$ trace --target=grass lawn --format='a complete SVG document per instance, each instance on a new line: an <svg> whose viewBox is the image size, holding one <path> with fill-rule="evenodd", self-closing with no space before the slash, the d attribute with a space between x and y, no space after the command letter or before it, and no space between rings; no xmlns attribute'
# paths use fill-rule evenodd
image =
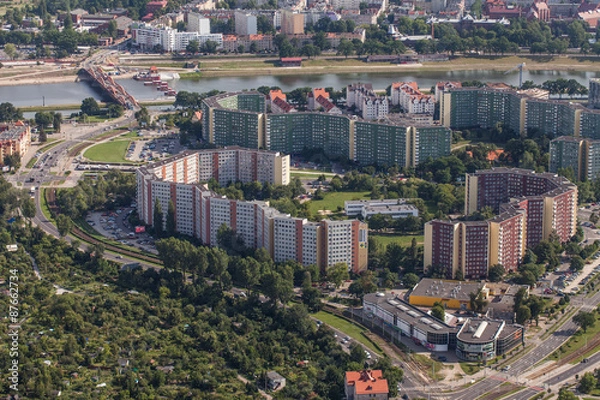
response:
<svg viewBox="0 0 600 400"><path fill-rule="evenodd" d="M116 135L117 134L123 133L127 130L126 129L118 128L119 129L114 129L103 133L99 135L94 137L95 142L96 141L100 141L103 139L111 137Z"/></svg>
<svg viewBox="0 0 600 400"><path fill-rule="evenodd" d="M369 236L374 238L384 247L391 243L397 243L402 246L407 247L411 245L413 237L417 240L417 245L423 245L424 241L424 235L404 235L386 234L382 234L370 233Z"/></svg>
<svg viewBox="0 0 600 400"><path fill-rule="evenodd" d="M320 311L312 315L326 324L342 332L357 341L366 346L372 351L381 356L381 352L376 350L376 347L372 341L362 334L367 330L359 326L355 325L348 321L335 315L322 311Z"/></svg>
<svg viewBox="0 0 600 400"><path fill-rule="evenodd" d="M125 155L130 143L130 140L119 140L117 141L112 141L95 145L84 152L84 157L91 161L115 163L129 163L129 161L125 159Z"/></svg>
<svg viewBox="0 0 600 400"><path fill-rule="evenodd" d="M309 203L309 207L312 212L316 214L320 210L327 210L336 211L338 206L344 208L344 201L349 200L363 200L370 199L370 192L367 191L363 192L328 192L324 194L324 200L311 200Z"/></svg>
<svg viewBox="0 0 600 400"><path fill-rule="evenodd" d="M478 364L474 363L464 362L459 362L460 366L463 371L466 375L473 375L481 370L481 368Z"/></svg>
<svg viewBox="0 0 600 400"><path fill-rule="evenodd" d="M39 194L40 198L40 203L42 211L45 217L48 221L53 221L53 219L49 208L46 199L46 190L45 188L40 190Z"/></svg>

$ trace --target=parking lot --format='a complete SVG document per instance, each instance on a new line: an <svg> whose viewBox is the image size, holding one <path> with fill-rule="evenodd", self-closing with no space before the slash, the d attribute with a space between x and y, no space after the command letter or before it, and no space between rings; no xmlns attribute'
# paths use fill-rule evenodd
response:
<svg viewBox="0 0 600 400"><path fill-rule="evenodd" d="M133 141L130 145L127 152L126 157L128 160L136 162L150 162L165 158L178 153L188 148L180 144L178 135L174 134L170 134L167 136L151 131L140 131L138 135L140 139Z"/></svg>
<svg viewBox="0 0 600 400"><path fill-rule="evenodd" d="M85 220L99 233L107 238L119 241L123 245L129 246L155 254L157 254L153 237L146 233L135 233L135 227L131 226L128 220L130 213L134 211L132 207L120 208L111 212L90 212Z"/></svg>

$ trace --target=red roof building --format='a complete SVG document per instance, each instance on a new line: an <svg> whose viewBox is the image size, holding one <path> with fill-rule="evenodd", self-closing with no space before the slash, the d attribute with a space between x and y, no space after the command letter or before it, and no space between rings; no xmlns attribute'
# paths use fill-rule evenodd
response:
<svg viewBox="0 0 600 400"><path fill-rule="evenodd" d="M369 399L384 400L388 399L389 390L387 380L383 378L382 370L364 370L362 371L347 371L345 375L345 392L347 400L365 400Z"/></svg>
<svg viewBox="0 0 600 400"><path fill-rule="evenodd" d="M165 8L167 6L168 2L167 0L159 0L155 1L151 1L147 3L146 8L146 12L149 13L153 13L158 10Z"/></svg>
<svg viewBox="0 0 600 400"><path fill-rule="evenodd" d="M282 67L301 67L302 58L300 57L281 57L280 62Z"/></svg>

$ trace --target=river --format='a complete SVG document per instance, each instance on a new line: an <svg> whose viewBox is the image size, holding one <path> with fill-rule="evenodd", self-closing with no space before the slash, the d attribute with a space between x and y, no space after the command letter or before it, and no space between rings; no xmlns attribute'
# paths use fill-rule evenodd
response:
<svg viewBox="0 0 600 400"><path fill-rule="evenodd" d="M518 71L505 74L499 71L479 70L468 71L443 71L380 73L309 74L293 76L286 75L280 76L267 75L242 77L217 77L194 80L180 80L170 81L170 85L176 90L206 92L214 89L226 91L237 91L245 89L255 89L261 86L278 86L284 91L289 91L299 87L331 87L338 89L355 82L371 83L375 89L384 89L395 81L415 81L423 88L431 88L436 82L450 80L457 81L478 80L486 82L505 82L512 85L518 85ZM101 95L86 82L14 86L0 86L0 102L8 101L17 106L39 106L44 100L46 105L77 104L87 97L93 97L101 101ZM547 80L560 78L576 80L587 87L589 79L600 77L600 72L558 71L523 71L523 81L530 80L539 85ZM120 79L118 82L140 101L144 101L164 98L164 96L152 86L145 86L140 82L129 79Z"/></svg>

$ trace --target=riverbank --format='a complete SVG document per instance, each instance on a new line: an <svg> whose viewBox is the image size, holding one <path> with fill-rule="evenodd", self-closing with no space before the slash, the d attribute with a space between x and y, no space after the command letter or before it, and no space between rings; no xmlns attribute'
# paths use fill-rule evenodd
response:
<svg viewBox="0 0 600 400"><path fill-rule="evenodd" d="M201 72L180 74L182 79L193 79L213 77L234 76L329 74L338 74L364 72L374 73L407 72L437 72L478 70L501 71L507 71L519 64L525 63L528 71L575 71L600 72L600 58L593 57L541 56L511 56L501 57L491 56L487 57L477 56L475 57L457 57L445 62L427 62L420 64L367 63L358 59L326 59L304 60L301 67L285 68L276 66L276 62L272 60L259 60L248 62L237 62L230 60L216 61L218 60L201 61Z"/></svg>
<svg viewBox="0 0 600 400"><path fill-rule="evenodd" d="M492 71L507 71L519 64L525 63L528 71L573 71L600 72L600 57L575 55L563 56L514 55L510 56L460 56L444 62L427 62L420 64L367 63L355 57L350 58L321 56L315 59L303 60L302 67L284 68L278 66L278 58L243 57L199 58L192 61L200 61L200 72L182 72L187 70L178 67L182 63L164 56L140 59L138 63L129 58L121 66L130 71L140 68L147 68L146 64L156 65L164 72L179 72L182 79L194 79L218 77L273 76L315 75L324 74L370 73L419 72L437 72L481 70ZM69 83L78 81L77 68L71 67L58 70L45 66L8 69L3 68L0 72L0 86L34 85L56 83ZM119 80L132 78L134 71L115 77Z"/></svg>

